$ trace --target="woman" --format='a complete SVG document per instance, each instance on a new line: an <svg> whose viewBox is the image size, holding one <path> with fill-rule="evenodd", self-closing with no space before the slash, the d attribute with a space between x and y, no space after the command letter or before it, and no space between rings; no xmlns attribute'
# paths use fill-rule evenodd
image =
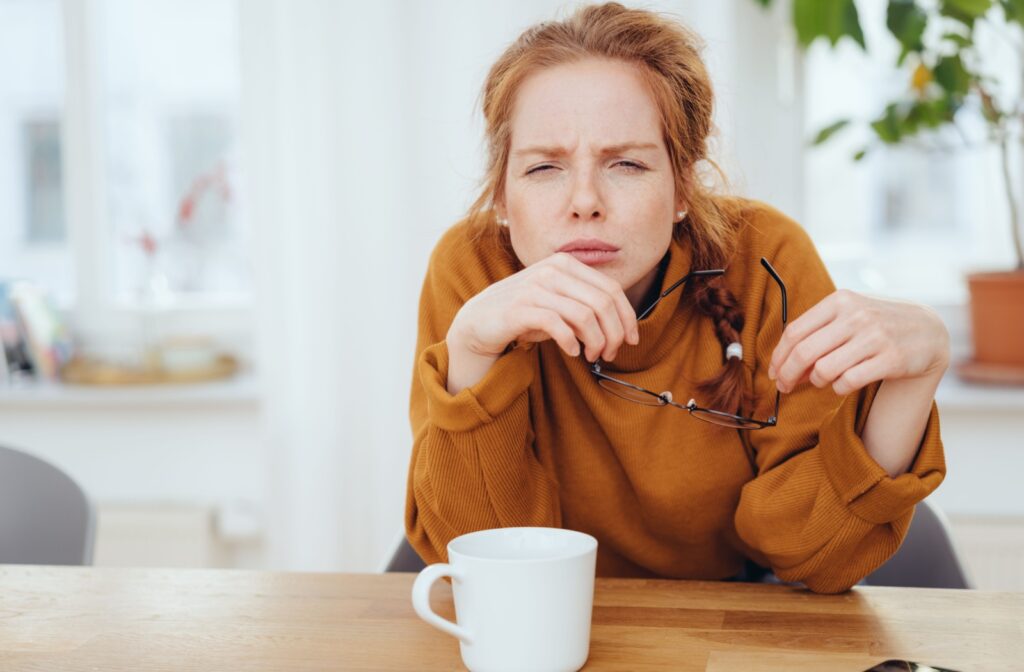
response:
<svg viewBox="0 0 1024 672"><path fill-rule="evenodd" d="M809 238L797 224L765 204L712 194L699 177L712 127L712 88L693 33L656 14L612 4L585 7L563 22L540 24L528 30L493 64L482 98L489 143L489 167L482 193L465 220L448 230L433 253L422 293L411 405L414 445L409 473L406 525L410 543L426 561L444 560L449 539L476 529L512 526L555 526L585 531L599 539L598 575L719 579L737 577L751 562L819 592L843 592L895 553L910 523L914 505L939 486L945 470L933 393L949 362L948 334L938 317L925 307L836 291Z"/></svg>

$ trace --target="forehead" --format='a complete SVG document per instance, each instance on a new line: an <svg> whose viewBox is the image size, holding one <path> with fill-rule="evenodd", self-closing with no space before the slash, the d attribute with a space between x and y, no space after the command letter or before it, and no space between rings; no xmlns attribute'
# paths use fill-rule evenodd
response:
<svg viewBox="0 0 1024 672"><path fill-rule="evenodd" d="M660 113L648 87L637 67L619 60L603 59L587 59L545 68L533 73L522 82L517 93L511 117L511 147L538 144L574 144L578 142L608 144L642 141L662 144Z"/></svg>

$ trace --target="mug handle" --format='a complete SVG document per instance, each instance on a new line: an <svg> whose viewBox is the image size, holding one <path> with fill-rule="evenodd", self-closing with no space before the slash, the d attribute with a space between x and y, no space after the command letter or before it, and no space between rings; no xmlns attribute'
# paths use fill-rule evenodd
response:
<svg viewBox="0 0 1024 672"><path fill-rule="evenodd" d="M463 580L463 575L450 565L443 563L436 563L428 566L419 573L414 582L412 589L412 600L415 611L424 621L440 630L457 638L466 645L472 644L472 637L466 629L439 616L430 607L430 590L434 583L441 578L446 576L458 581Z"/></svg>

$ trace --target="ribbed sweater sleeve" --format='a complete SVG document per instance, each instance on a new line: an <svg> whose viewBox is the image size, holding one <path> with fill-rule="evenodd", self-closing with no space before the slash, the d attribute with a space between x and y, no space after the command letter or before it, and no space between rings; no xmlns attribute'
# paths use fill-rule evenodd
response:
<svg viewBox="0 0 1024 672"><path fill-rule="evenodd" d="M843 592L879 567L897 550L907 532L915 505L933 491L944 478L945 468L937 411L934 403L916 456L909 470L894 479L869 456L860 437L881 382L840 398L830 388L820 389L806 382L782 398L778 427L741 433L756 457L757 475L743 489L735 520L738 535L768 562L781 580L802 582L816 592ZM770 258L788 285L790 322L834 291L834 285L806 233L796 226ZM777 290L772 282L766 288L756 345L755 390L760 400L775 399L775 385L764 373L781 333L781 308Z"/></svg>
<svg viewBox="0 0 1024 672"><path fill-rule="evenodd" d="M416 354L410 399L410 416L414 440L409 471L405 517L406 535L415 550L426 562L447 561L447 543L458 535L482 529L516 526L561 526L556 480L536 457L529 408L529 389L537 373L537 353L529 346L518 347L501 356L482 380L452 396L447 390L448 352L445 337L456 313L467 300L487 286L492 280L484 270L487 260L477 258L486 247L471 248L457 243L458 227L443 238L431 257L420 300Z"/></svg>

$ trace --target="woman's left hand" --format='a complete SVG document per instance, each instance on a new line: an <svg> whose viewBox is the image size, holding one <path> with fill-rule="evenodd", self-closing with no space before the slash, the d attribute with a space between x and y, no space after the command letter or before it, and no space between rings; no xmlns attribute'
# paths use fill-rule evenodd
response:
<svg viewBox="0 0 1024 672"><path fill-rule="evenodd" d="M768 373L783 393L791 392L798 384L808 380L820 389L830 385L838 395L846 395L878 380L935 376L936 380L942 376L950 361L948 332L936 312L924 306L906 302L870 298L848 290L838 290L824 299L787 326L771 358Z"/></svg>

